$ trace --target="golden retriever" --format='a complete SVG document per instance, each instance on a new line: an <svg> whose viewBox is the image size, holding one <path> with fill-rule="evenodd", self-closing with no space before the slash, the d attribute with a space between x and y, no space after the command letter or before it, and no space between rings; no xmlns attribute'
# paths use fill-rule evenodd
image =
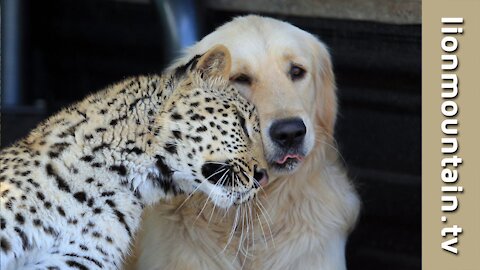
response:
<svg viewBox="0 0 480 270"><path fill-rule="evenodd" d="M171 66L175 67L184 64L185 60L202 53L217 44L224 44L232 54L231 82L241 93L257 106L260 116L262 135L269 167L270 183L264 187L254 207L248 208L240 205L236 211L221 211L204 202L204 197L196 195L162 204L146 212L143 229L134 248L135 258L129 267L146 270L153 269L310 269L346 269L345 256L346 239L357 219L360 203L356 193L339 162L333 136L337 108L334 77L330 57L325 45L312 35L290 24L270 18L251 15L237 18L217 29L185 52L185 56Z"/></svg>

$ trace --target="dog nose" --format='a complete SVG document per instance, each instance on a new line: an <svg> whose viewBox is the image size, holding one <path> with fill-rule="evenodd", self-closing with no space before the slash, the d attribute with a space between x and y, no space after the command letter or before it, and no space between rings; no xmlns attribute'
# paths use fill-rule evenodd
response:
<svg viewBox="0 0 480 270"><path fill-rule="evenodd" d="M306 133L306 127L303 121L299 118L294 118L290 119L284 119L275 121L271 127L269 132L271 137L273 141L281 146L286 147L292 147L297 146L302 143Z"/></svg>

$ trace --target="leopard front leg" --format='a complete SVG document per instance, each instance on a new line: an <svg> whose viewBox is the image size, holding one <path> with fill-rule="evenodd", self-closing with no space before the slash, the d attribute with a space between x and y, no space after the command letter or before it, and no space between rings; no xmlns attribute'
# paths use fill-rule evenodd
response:
<svg viewBox="0 0 480 270"><path fill-rule="evenodd" d="M27 256L18 259L14 261L5 268L5 270L54 270L79 269L83 270L110 269L120 269L117 266L105 263L84 255L79 255L72 253L68 253L57 251L53 253L39 250L30 252Z"/></svg>

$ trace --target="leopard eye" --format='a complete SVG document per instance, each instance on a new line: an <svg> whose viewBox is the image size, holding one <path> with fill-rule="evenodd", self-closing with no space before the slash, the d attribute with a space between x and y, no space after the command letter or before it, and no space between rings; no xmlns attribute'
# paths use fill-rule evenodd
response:
<svg viewBox="0 0 480 270"><path fill-rule="evenodd" d="M233 77L232 80L233 81L240 84L245 85L251 85L252 81L252 80L248 75L244 74L240 74Z"/></svg>
<svg viewBox="0 0 480 270"><path fill-rule="evenodd" d="M240 124L242 128L244 133L247 137L247 138L251 138L250 137L248 130L246 126L246 122L244 117L240 115L239 116Z"/></svg>
<svg viewBox="0 0 480 270"><path fill-rule="evenodd" d="M306 72L302 67L293 64L290 69L289 74L291 78L293 81L298 80L304 77L304 76Z"/></svg>

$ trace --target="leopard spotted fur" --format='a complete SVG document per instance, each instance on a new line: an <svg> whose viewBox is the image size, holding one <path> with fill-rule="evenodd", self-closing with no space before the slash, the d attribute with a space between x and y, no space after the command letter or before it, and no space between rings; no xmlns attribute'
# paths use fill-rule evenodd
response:
<svg viewBox="0 0 480 270"><path fill-rule="evenodd" d="M255 109L220 77L229 70L229 54L225 47L217 46L202 56L197 56L187 64L167 74L135 77L116 84L61 111L41 124L25 138L0 152L0 181L1 209L0 256L2 269L119 269L133 237L139 226L142 210L145 206L181 193L189 193L199 190L209 196L214 204L223 208L249 200L255 193L265 165Z"/></svg>

